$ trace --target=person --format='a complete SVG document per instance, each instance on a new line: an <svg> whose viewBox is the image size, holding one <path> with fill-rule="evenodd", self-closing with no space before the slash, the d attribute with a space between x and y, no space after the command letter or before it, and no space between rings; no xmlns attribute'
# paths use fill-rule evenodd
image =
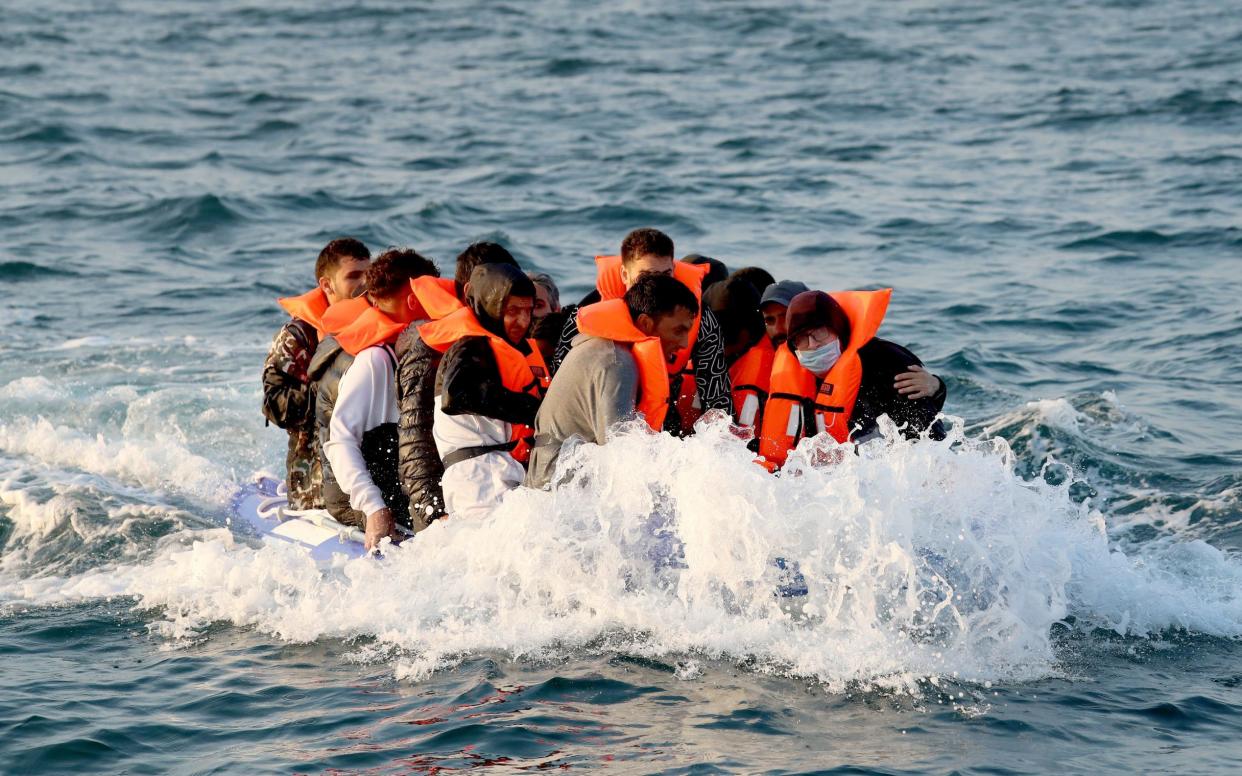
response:
<svg viewBox="0 0 1242 776"><path fill-rule="evenodd" d="M392 346L409 323L426 316L413 293L410 279L439 275L435 264L411 249L390 249L376 258L366 275L367 295L332 306L323 320L332 335L321 342L309 370L317 396L316 417L323 473L325 508L340 522L365 529L366 549L372 549L385 537L396 538L396 524L412 525L408 504L398 476L398 416L395 381L396 359Z"/></svg>
<svg viewBox="0 0 1242 776"><path fill-rule="evenodd" d="M534 321L538 322L551 313L561 312L561 307L559 290L554 280L549 274L541 272L528 272L528 277L535 284L536 296L535 306L532 316Z"/></svg>
<svg viewBox="0 0 1242 776"><path fill-rule="evenodd" d="M290 508L297 510L322 508L322 474L317 452L313 400L308 373L311 360L320 341L324 335L322 317L330 305L357 295L362 289L371 256L366 246L354 238L339 238L331 241L321 250L315 264L316 287L303 295L279 299L278 304L292 316L276 334L266 357L262 375L263 397L262 409L267 421L287 431L286 482Z"/></svg>
<svg viewBox="0 0 1242 776"><path fill-rule="evenodd" d="M786 326L789 338L777 351L771 378L771 393L763 416L759 447L761 462L772 471L784 465L790 452L802 438L825 432L838 442L864 442L878 433L877 419L887 414L908 438L917 438L926 431L932 439L944 439L944 429L937 417L947 396L943 381L922 368L920 360L906 348L875 336L889 304L891 288L876 291L802 292L789 301ZM916 389L904 393L895 383L902 372L919 375Z"/></svg>
<svg viewBox="0 0 1242 776"><path fill-rule="evenodd" d="M692 291L700 310L687 346L669 365L676 405L665 414L668 431L681 435L692 433L694 423L702 414L715 410L727 415L732 413L731 390L719 324L712 312L698 305L701 294L701 283L709 268L674 260L674 242L664 233L652 228L639 228L629 233L622 242L621 256L597 256L597 290L602 300L618 299L643 273L670 274ZM562 331L551 371L553 376L568 354L579 331L577 317L571 313Z"/></svg>
<svg viewBox="0 0 1242 776"><path fill-rule="evenodd" d="M760 309L768 336L773 346L778 347L786 342L786 317L789 303L798 294L810 290L803 282L790 280L782 280L767 287L761 292Z"/></svg>
<svg viewBox="0 0 1242 776"><path fill-rule="evenodd" d="M661 431L672 399L667 364L687 347L699 312L699 302L691 290L668 274L642 274L626 291L623 298L604 301L582 308L578 313L581 329L534 418L535 442L526 479L526 485L539 489L551 484L563 444L572 438L603 445L612 426L640 414L652 431Z"/></svg>
<svg viewBox="0 0 1242 776"><path fill-rule="evenodd" d="M542 386L530 367L531 346L526 339L535 303L535 285L520 269L508 264L492 263L475 266L466 288L466 306L447 317L419 326L420 337L427 347L445 353L438 370L432 431L443 465L442 487L445 511L451 518L483 518L499 503L504 494L522 483L530 449L531 428L542 397Z"/></svg>
<svg viewBox="0 0 1242 776"><path fill-rule="evenodd" d="M446 514L441 481L445 471L433 434L436 379L443 352L426 346L419 332L420 321L406 329L398 339L396 350L398 362L397 374L399 465L401 485L409 500L414 529L418 530ZM483 264L501 264L518 267L517 261L504 247L496 243L484 241L471 244L456 257L453 280L424 277L414 280L415 294L428 320L439 320L463 308L463 300L473 270Z"/></svg>
<svg viewBox="0 0 1242 776"><path fill-rule="evenodd" d="M760 295L771 285L776 282L775 278L766 270L760 267L754 266L748 266L735 271L729 276L729 279L741 279L750 282Z"/></svg>
<svg viewBox="0 0 1242 776"><path fill-rule="evenodd" d="M701 284L701 291L705 292L714 285L727 279L730 273L726 264L718 259L695 253L685 256L681 261L698 266L704 266L708 268Z"/></svg>
<svg viewBox="0 0 1242 776"><path fill-rule="evenodd" d="M704 293L703 302L715 315L720 324L729 368L735 423L742 428L757 428L763 407L768 395L771 369L775 354L774 347L766 335L764 321L759 309L760 294L750 281L736 274L713 286Z"/></svg>

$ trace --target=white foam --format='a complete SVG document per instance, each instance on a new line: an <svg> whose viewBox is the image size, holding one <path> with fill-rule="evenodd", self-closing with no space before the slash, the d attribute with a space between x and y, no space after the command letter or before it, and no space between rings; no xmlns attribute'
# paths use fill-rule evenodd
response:
<svg viewBox="0 0 1242 776"><path fill-rule="evenodd" d="M146 429L148 436L106 436L102 433L88 434L63 425L54 425L43 417L19 420L0 425L0 452L31 457L46 465L116 477L156 492L175 491L223 504L234 487L231 473L203 457L190 452L183 437L155 429Z"/></svg>
<svg viewBox="0 0 1242 776"><path fill-rule="evenodd" d="M46 604L84 596L130 595L164 613L157 629L168 638L192 638L214 620L252 626L289 642L371 635L393 653L398 675L418 679L478 650L546 658L586 651L618 650L650 656L747 660L756 669L808 676L838 688L855 681L911 689L919 677L950 676L977 681L1035 678L1057 672L1050 630L1067 617L1137 636L1176 627L1223 636L1242 635L1242 565L1202 542L1164 542L1129 557L1109 544L1101 515L1071 501L1065 488L1015 478L1009 448L1000 440L913 444L901 441L868 445L857 455L820 440L803 443L784 477L768 476L726 430L716 425L685 441L631 429L603 448L584 444L562 463L574 479L552 492L515 490L487 520L442 520L382 561L349 561L325 572L293 548L248 547L223 531L173 539L152 561L61 579L21 580L7 600ZM810 592L801 614L773 595L775 557L798 559ZM684 569L653 564L652 521L662 522L684 542ZM810 461L834 458L835 465L816 467Z"/></svg>

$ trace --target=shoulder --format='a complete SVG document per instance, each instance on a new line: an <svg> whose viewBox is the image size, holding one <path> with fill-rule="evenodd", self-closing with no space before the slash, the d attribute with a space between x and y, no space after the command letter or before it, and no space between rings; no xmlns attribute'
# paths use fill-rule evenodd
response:
<svg viewBox="0 0 1242 776"><path fill-rule="evenodd" d="M374 372L392 372L395 366L395 355L389 346L378 345L366 348L357 354L351 367L351 371L359 368Z"/></svg>
<svg viewBox="0 0 1242 776"><path fill-rule="evenodd" d="M874 338L857 351L865 372L890 372L895 374L906 371L910 366L917 365L922 366L922 362L908 349L896 343L878 338Z"/></svg>

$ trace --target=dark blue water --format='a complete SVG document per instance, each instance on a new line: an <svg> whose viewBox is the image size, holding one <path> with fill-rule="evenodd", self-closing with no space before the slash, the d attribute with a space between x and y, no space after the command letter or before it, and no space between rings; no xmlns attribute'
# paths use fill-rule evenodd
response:
<svg viewBox="0 0 1242 776"><path fill-rule="evenodd" d="M473 768L609 768L617 772L1236 772L1242 761L1242 599L1242 378L1242 14L1234 3L629 3L593 8L571 3L14 2L0 10L0 691L0 771L18 773L432 773ZM569 298L589 288L592 254L615 251L625 231L644 224L669 231L678 247L828 288L894 286L885 336L907 344L944 377L970 454L894 452L816 490L756 490L698 446L646 479L613 466L619 493L647 481L691 490L679 503L686 536L709 518L769 536L775 518L816 518L848 544L853 518L881 533L895 523L980 530L987 540L954 556L986 612L918 638L886 631L907 588L879 572L887 543L851 545L855 591L871 578L882 610L843 609L823 623L774 629L771 612L724 610L695 598L695 575L725 569L693 559L680 588L615 589L569 562L599 548L581 537L539 556L560 534L539 526L605 509L601 501L531 502L470 542L426 550L449 569L394 568L367 605L348 575L320 585L308 570L230 539L223 517L229 494L258 471L279 471L284 439L260 420L258 373L268 341L284 317L272 299L309 288L314 254L331 237L352 233L373 247L411 244L447 268L460 248L479 237L503 241L527 268L552 272Z"/></svg>

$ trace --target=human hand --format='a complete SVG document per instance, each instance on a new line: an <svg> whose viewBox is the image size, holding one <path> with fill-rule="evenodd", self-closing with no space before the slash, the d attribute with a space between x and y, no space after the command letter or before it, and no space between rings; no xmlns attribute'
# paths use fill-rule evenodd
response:
<svg viewBox="0 0 1242 776"><path fill-rule="evenodd" d="M384 538L389 538L395 541L398 539L395 522L390 508L383 508L367 516L366 520L365 541L364 545L367 552L376 549Z"/></svg>
<svg viewBox="0 0 1242 776"><path fill-rule="evenodd" d="M934 396L939 390L941 386L941 379L920 366L910 366L907 371L897 375L895 379L894 386L898 393L910 400L914 400Z"/></svg>

